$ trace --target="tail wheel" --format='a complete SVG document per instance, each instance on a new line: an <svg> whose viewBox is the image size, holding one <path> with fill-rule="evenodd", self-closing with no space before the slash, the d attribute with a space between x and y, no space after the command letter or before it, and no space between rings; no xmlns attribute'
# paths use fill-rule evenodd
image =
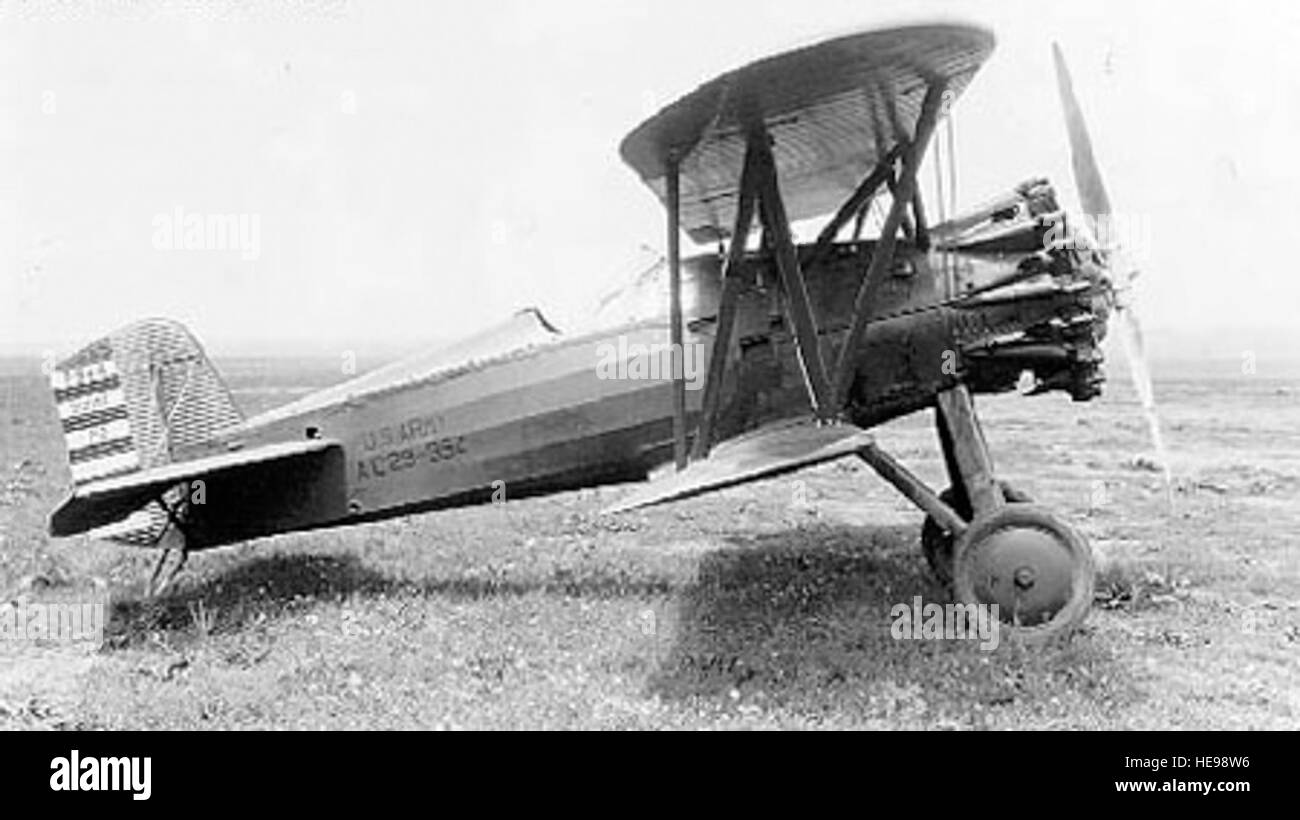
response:
<svg viewBox="0 0 1300 820"><path fill-rule="evenodd" d="M924 554L934 576L946 589L951 590L953 579L954 537L930 516L926 516L922 529L921 540ZM961 505L955 505L953 488L949 488L940 493L940 499L950 506L965 520L969 521L973 517L968 503ZM1032 500L1029 496L1005 482L998 482L1006 501L1013 503L1027 503Z"/></svg>
<svg viewBox="0 0 1300 820"><path fill-rule="evenodd" d="M976 518L956 543L953 565L953 591L960 604L996 605L1000 624L1022 642L1041 643L1069 633L1085 618L1093 602L1094 566L1090 548L1080 533L1040 506L1027 503L1011 503Z"/></svg>

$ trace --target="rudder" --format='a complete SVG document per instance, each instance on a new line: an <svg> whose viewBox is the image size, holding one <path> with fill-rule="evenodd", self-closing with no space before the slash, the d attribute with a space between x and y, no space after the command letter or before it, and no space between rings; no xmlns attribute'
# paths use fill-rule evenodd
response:
<svg viewBox="0 0 1300 820"><path fill-rule="evenodd" d="M201 446L220 430L243 421L228 389L195 338L179 323L163 319L149 319L124 327L95 342L53 367L51 383L65 439L74 489L85 483L185 460L199 454ZM158 503L152 503L123 520L95 531L90 535L135 544L155 544L166 529L167 513Z"/></svg>

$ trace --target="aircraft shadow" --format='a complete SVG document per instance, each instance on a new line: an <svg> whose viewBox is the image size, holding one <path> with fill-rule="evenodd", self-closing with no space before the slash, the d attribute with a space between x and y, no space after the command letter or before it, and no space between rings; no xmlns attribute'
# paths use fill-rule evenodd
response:
<svg viewBox="0 0 1300 820"><path fill-rule="evenodd" d="M132 597L114 602L106 629L107 644L113 648L139 644L155 633L192 634L204 612L214 614L216 632L237 632L265 618L288 616L322 601L401 595L414 595L460 601L497 597L516 597L538 592L573 597L641 597L672 594L671 581L655 575L643 576L615 569L572 575L561 571L545 576L520 579L475 575L406 579L388 575L369 567L356 555L292 554L253 557L197 582L182 583L157 598Z"/></svg>
<svg viewBox="0 0 1300 820"><path fill-rule="evenodd" d="M647 683L647 694L701 708L749 706L805 715L852 713L864 725L980 727L980 711L1025 699L1047 699L1065 683L1117 677L1112 656L1085 638L1056 648L1028 650L1003 641L992 652L980 648L981 639L910 640L894 638L892 608L899 604L946 603L951 599L927 569L916 526L835 526L784 531L745 540L704 558L697 583L676 593L674 610L663 613L666 644Z"/></svg>
<svg viewBox="0 0 1300 820"><path fill-rule="evenodd" d="M753 538L736 535L726 540L733 546L701 556L696 582L685 586L655 573L616 568L586 568L577 576L562 570L524 578L492 577L474 573L411 579L386 574L368 565L356 554L282 554L255 556L195 579L184 579L158 598L133 597L115 600L107 628L110 646L131 643L149 633L191 633L203 612L215 613L217 632L236 632L264 618L287 616L322 601L412 594L461 601L495 597L516 597L538 592L571 597L668 599L679 627L676 653L687 668L700 656L723 652L723 643L748 643L759 633L773 634L818 624L820 618L839 607L885 607L905 594L935 599L942 591L929 579L916 547L916 527L819 526L768 534Z"/></svg>
<svg viewBox="0 0 1300 820"><path fill-rule="evenodd" d="M703 557L697 583L677 593L674 611L665 613L673 638L649 683L650 691L666 698L726 694L756 686L770 692L829 687L860 675L878 673L895 651L889 628L891 607L920 595L925 601L946 601L944 591L930 578L919 550L916 526L866 527L839 525L784 531L732 542L736 545Z"/></svg>
<svg viewBox="0 0 1300 820"><path fill-rule="evenodd" d="M378 595L396 588L396 582L366 567L355 556L311 555L276 555L256 558L235 565L199 583L181 583L156 598L137 597L115 601L106 631L108 646L115 647L136 643L151 633L185 633L194 630L196 618L207 612L220 616L219 631L236 631L249 625L261 614L282 614L313 598L336 598L354 595Z"/></svg>
<svg viewBox="0 0 1300 820"><path fill-rule="evenodd" d="M445 577L402 579L367 567L357 555L290 554L253 557L154 600L128 599L115 602L106 635L109 650L146 644L155 635L190 640L202 611L216 613L214 633L239 632L270 620L304 614L321 601L406 595L466 600L531 594L647 601L655 613L655 640L639 644L627 669L644 673L644 694L697 709L758 704L804 715L853 711L864 726L878 719L897 726L911 718L928 725L947 720L969 727L973 711L1057 691L1061 682L1115 677L1114 658L1086 639L1059 650L1025 653L1004 645L993 653L981 651L978 640L895 640L890 609L920 596L924 602L946 602L946 594L929 574L919 548L917 526L861 526L821 524L756 535L734 534L723 548L700 555L692 582L617 567L593 568L578 575L556 572L518 580L457 573Z"/></svg>

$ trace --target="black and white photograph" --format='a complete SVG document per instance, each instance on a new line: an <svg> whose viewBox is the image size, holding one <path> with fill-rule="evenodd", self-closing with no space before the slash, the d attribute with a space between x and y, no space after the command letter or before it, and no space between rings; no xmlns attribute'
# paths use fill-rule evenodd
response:
<svg viewBox="0 0 1300 820"><path fill-rule="evenodd" d="M6 0L0 4L0 730L97 734L37 762L46 792L116 790L150 800L149 758L108 758L120 733L295 730L642 731L746 730L1234 732L1300 729L1300 291L1290 241L1300 218L1300 7L1288 2L849 2L845 0L502 0L457 4L394 0ZM1251 792L1251 761L1204 737L1155 757L1112 737L1113 755L1083 791Z"/></svg>

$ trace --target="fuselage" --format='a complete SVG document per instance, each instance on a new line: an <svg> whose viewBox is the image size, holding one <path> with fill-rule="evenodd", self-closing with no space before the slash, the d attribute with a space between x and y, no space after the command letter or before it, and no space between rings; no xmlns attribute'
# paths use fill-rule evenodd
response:
<svg viewBox="0 0 1300 820"><path fill-rule="evenodd" d="M209 446L219 450L314 437L339 442L341 454L310 475L279 477L297 488L266 489L267 493L297 492L290 516L269 514L284 505L281 498L231 524L227 513L196 508L191 528L201 547L245 539L259 533L302 529L643 478L671 457L673 351L668 347L667 288L651 278L645 285L663 295L660 315L609 324L571 335L556 332L536 310L521 311L502 325L463 342L308 396L225 431ZM1095 348L1104 316L1097 316L1098 288L1065 256L1042 251L1043 221L1028 213L1021 236L1003 229L993 246L900 243L854 360L856 374L844 418L865 428L933 405L935 394L963 380L982 393L1013 389L1023 370L1033 370L1043 384L1091 397L1097 378ZM724 379L718 434L729 437L772 420L808 414L808 401L784 312L780 280L769 254L758 252L747 255L732 358ZM851 317L850 309L875 245L873 241L838 243L806 274L824 360L835 363ZM701 408L720 290L720 257L710 254L686 260L684 367L688 429L693 429ZM1020 282L980 294L984 288L1013 279Z"/></svg>

